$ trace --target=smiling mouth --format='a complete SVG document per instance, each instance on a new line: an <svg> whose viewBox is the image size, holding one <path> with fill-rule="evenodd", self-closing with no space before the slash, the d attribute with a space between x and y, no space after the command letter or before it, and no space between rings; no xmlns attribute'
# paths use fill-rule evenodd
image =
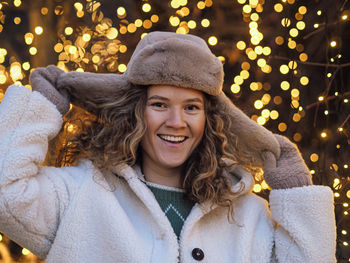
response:
<svg viewBox="0 0 350 263"><path fill-rule="evenodd" d="M176 143L181 143L185 141L188 137L184 136L178 136L162 135L158 135L158 137L167 142Z"/></svg>

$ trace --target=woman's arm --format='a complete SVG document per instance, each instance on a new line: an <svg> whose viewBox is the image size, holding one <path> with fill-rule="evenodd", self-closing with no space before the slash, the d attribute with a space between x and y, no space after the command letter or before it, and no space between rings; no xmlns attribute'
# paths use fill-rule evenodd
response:
<svg viewBox="0 0 350 263"><path fill-rule="evenodd" d="M0 106L0 230L16 242L29 249L40 257L45 257L52 243L62 213L68 202L69 189L67 188L69 177L63 169L51 167L41 167L40 164L44 161L48 145L48 141L56 135L60 129L62 124L61 114L57 111L56 107L38 92L31 92L26 88L12 85L8 88Z"/></svg>
<svg viewBox="0 0 350 263"><path fill-rule="evenodd" d="M272 218L276 223L274 255L277 262L289 263L312 263L325 262L329 263L336 262L335 253L336 240L335 219L333 203L333 195L330 187L320 186L306 186L287 189L272 190L270 194L270 206Z"/></svg>

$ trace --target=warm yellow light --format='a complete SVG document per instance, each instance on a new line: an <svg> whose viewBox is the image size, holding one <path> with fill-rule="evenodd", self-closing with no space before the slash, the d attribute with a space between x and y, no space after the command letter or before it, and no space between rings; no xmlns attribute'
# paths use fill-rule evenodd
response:
<svg viewBox="0 0 350 263"><path fill-rule="evenodd" d="M343 130L342 126L341 128L340 126L338 129L339 132L342 132Z"/></svg>
<svg viewBox="0 0 350 263"><path fill-rule="evenodd" d="M7 80L7 78L5 74L4 76L1 72L0 74L0 84L5 84Z"/></svg>
<svg viewBox="0 0 350 263"><path fill-rule="evenodd" d="M304 62L308 60L308 55L306 53L302 53L299 55L299 59L303 62Z"/></svg>
<svg viewBox="0 0 350 263"><path fill-rule="evenodd" d="M274 110L273 109L270 113L270 118L274 120L278 118L279 116L279 115L278 111Z"/></svg>
<svg viewBox="0 0 350 263"><path fill-rule="evenodd" d="M151 20L147 19L143 21L143 27L146 29L150 29L152 27L152 23Z"/></svg>
<svg viewBox="0 0 350 263"><path fill-rule="evenodd" d="M151 10L151 5L148 3L146 3L142 5L142 10L145 12L150 12Z"/></svg>
<svg viewBox="0 0 350 263"><path fill-rule="evenodd" d="M205 6L205 2L201 1L200 0L197 4L197 7L200 9L204 9L206 5Z"/></svg>
<svg viewBox="0 0 350 263"><path fill-rule="evenodd" d="M126 13L126 11L124 7L118 7L117 11L117 15L120 16L124 16Z"/></svg>
<svg viewBox="0 0 350 263"><path fill-rule="evenodd" d="M294 115L293 113L293 118L292 118L294 122L299 122L301 119L301 115L299 113L295 113ZM299 103L296 101L291 101L294 102Z"/></svg>
<svg viewBox="0 0 350 263"><path fill-rule="evenodd" d="M299 133L295 133L293 136L293 140L296 142L300 142L302 138L302 135Z"/></svg>
<svg viewBox="0 0 350 263"><path fill-rule="evenodd" d="M320 159L319 158L318 154L314 153L313 152L310 156L310 159L312 162L316 162Z"/></svg>
<svg viewBox="0 0 350 263"><path fill-rule="evenodd" d="M254 107L257 109L262 109L264 105L263 104L261 100L256 100L254 103Z"/></svg>
<svg viewBox="0 0 350 263"><path fill-rule="evenodd" d="M71 27L66 27L64 31L66 35L71 35L73 32L73 28Z"/></svg>
<svg viewBox="0 0 350 263"><path fill-rule="evenodd" d="M342 235L347 235L347 231L345 230L343 230L341 231ZM349 191L350 191L350 190L349 189Z"/></svg>
<svg viewBox="0 0 350 263"><path fill-rule="evenodd" d="M306 29L305 28L305 22L301 21L298 21L296 24L297 29L302 30Z"/></svg>
<svg viewBox="0 0 350 263"><path fill-rule="evenodd" d="M62 52L63 48L64 48L62 43L57 43L54 47L55 52L58 53Z"/></svg>
<svg viewBox="0 0 350 263"><path fill-rule="evenodd" d="M122 73L124 73L125 72L127 68L125 64L119 64L118 67L118 71Z"/></svg>
<svg viewBox="0 0 350 263"><path fill-rule="evenodd" d="M25 256L30 254L31 253L28 249L24 248L22 250L22 254L25 255Z"/></svg>
<svg viewBox="0 0 350 263"><path fill-rule="evenodd" d="M286 65L284 64L280 66L280 72L283 74L287 74L289 71L289 67Z"/></svg>
<svg viewBox="0 0 350 263"><path fill-rule="evenodd" d="M238 0L236 1L240 4L245 4L246 0Z"/></svg>
<svg viewBox="0 0 350 263"><path fill-rule="evenodd" d="M235 84L239 85L243 84L244 81L242 77L240 76L235 76L234 81Z"/></svg>
<svg viewBox="0 0 350 263"><path fill-rule="evenodd" d="M266 60L263 58L261 58L257 60L257 65L261 67L262 67L266 65Z"/></svg>
<svg viewBox="0 0 350 263"><path fill-rule="evenodd" d="M268 109L264 109L263 111L262 109L261 116L265 118L265 119L270 117L270 111Z"/></svg>
<svg viewBox="0 0 350 263"><path fill-rule="evenodd" d="M258 193L262 191L262 188L260 184L254 184L253 191L256 193Z"/></svg>
<svg viewBox="0 0 350 263"><path fill-rule="evenodd" d="M301 15L305 15L307 11L307 8L304 6L300 6L298 10L298 11Z"/></svg>
<svg viewBox="0 0 350 263"><path fill-rule="evenodd" d="M244 41L238 41L236 45L239 50L244 50L246 47L246 45Z"/></svg>
<svg viewBox="0 0 350 263"><path fill-rule="evenodd" d="M297 89L292 89L291 92L291 96L295 98L299 96L300 95L300 91Z"/></svg>
<svg viewBox="0 0 350 263"><path fill-rule="evenodd" d="M204 19L201 21L201 25L204 27L209 27L210 25L210 21L208 19Z"/></svg>
<svg viewBox="0 0 350 263"><path fill-rule="evenodd" d="M293 70L295 70L297 67L297 62L293 60L288 63L288 67Z"/></svg>
<svg viewBox="0 0 350 263"><path fill-rule="evenodd" d="M43 32L43 27L39 26L36 26L34 30L37 35L41 35Z"/></svg>
<svg viewBox="0 0 350 263"><path fill-rule="evenodd" d="M71 54L75 54L77 52L77 48L74 46L70 46L69 49L69 53Z"/></svg>
<svg viewBox="0 0 350 263"><path fill-rule="evenodd" d="M257 21L259 20L259 15L256 13L252 13L250 17L251 20L256 22Z"/></svg>
<svg viewBox="0 0 350 263"><path fill-rule="evenodd" d="M82 38L85 42L89 42L91 39L91 35L87 33L83 34Z"/></svg>
<svg viewBox="0 0 350 263"><path fill-rule="evenodd" d="M249 70L250 68L250 64L248 62L244 62L241 64L241 68L244 70Z"/></svg>
<svg viewBox="0 0 350 263"><path fill-rule="evenodd" d="M319 101L323 101L324 99L324 97L323 96L319 96L318 99Z"/></svg>
<svg viewBox="0 0 350 263"><path fill-rule="evenodd" d="M336 47L337 46L337 42L333 40L333 41L330 42L330 46L332 47Z"/></svg>
<svg viewBox="0 0 350 263"><path fill-rule="evenodd" d="M321 135L322 138L326 138L327 137L327 133L326 132L322 132Z"/></svg>
<svg viewBox="0 0 350 263"><path fill-rule="evenodd" d="M247 70L243 70L240 72L240 76L244 79L248 79L250 74L249 73Z"/></svg>
<svg viewBox="0 0 350 263"><path fill-rule="evenodd" d="M319 26L318 22L317 24L316 22L314 25L314 28L318 28Z"/></svg>
<svg viewBox="0 0 350 263"><path fill-rule="evenodd" d="M14 2L13 2L16 7L18 7L22 4L21 0L14 0Z"/></svg>
<svg viewBox="0 0 350 263"><path fill-rule="evenodd" d="M35 55L37 53L37 49L35 47L31 47L29 50L29 52L31 55Z"/></svg>
<svg viewBox="0 0 350 263"><path fill-rule="evenodd" d="M248 53L248 58L251 60L255 60L257 58L257 54L252 50L249 52Z"/></svg>
<svg viewBox="0 0 350 263"><path fill-rule="evenodd" d="M15 17L14 19L14 23L18 25L19 24L21 23L21 18L19 17Z"/></svg>
<svg viewBox="0 0 350 263"><path fill-rule="evenodd" d="M25 62L22 64L22 68L27 71L30 69L30 63L29 62Z"/></svg>
<svg viewBox="0 0 350 263"><path fill-rule="evenodd" d="M340 195L337 191L336 193L335 191L334 196L336 198L340 197Z"/></svg>
<svg viewBox="0 0 350 263"><path fill-rule="evenodd" d="M251 13L252 9L249 5L244 5L243 8L243 12L246 13Z"/></svg>
<svg viewBox="0 0 350 263"><path fill-rule="evenodd" d="M125 53L127 50L127 46L125 45L120 45L119 50L120 53Z"/></svg>
<svg viewBox="0 0 350 263"><path fill-rule="evenodd" d="M141 27L143 23L141 19L136 19L134 23L136 27Z"/></svg>
<svg viewBox="0 0 350 263"><path fill-rule="evenodd" d="M254 91L258 90L258 84L255 82L251 82L250 87L251 90Z"/></svg>
<svg viewBox="0 0 350 263"><path fill-rule="evenodd" d="M271 48L267 46L266 45L263 49L263 53L266 57L267 56L271 54Z"/></svg>
<svg viewBox="0 0 350 263"><path fill-rule="evenodd" d="M292 49L296 48L296 42L293 40L289 40L288 45L289 48Z"/></svg>
<svg viewBox="0 0 350 263"><path fill-rule="evenodd" d="M282 81L280 85L281 89L286 91L287 90L290 88L290 83L287 81Z"/></svg>
<svg viewBox="0 0 350 263"><path fill-rule="evenodd" d="M300 79L300 83L305 86L308 85L309 82L309 78L306 76L302 76Z"/></svg>
<svg viewBox="0 0 350 263"><path fill-rule="evenodd" d="M249 24L249 28L252 29L257 29L258 25L257 23L253 21L254 22L250 22Z"/></svg>
<svg viewBox="0 0 350 263"><path fill-rule="evenodd" d="M218 42L218 40L215 36L211 36L210 38L209 36L208 43L213 46L217 44Z"/></svg>
<svg viewBox="0 0 350 263"><path fill-rule="evenodd" d="M255 53L259 55L261 55L263 53L263 49L262 46L258 45L260 46L256 46L254 49Z"/></svg>
<svg viewBox="0 0 350 263"><path fill-rule="evenodd" d="M76 2L75 1L74 6L77 12L78 11L82 11L83 10L83 6L80 2Z"/></svg>
<svg viewBox="0 0 350 263"><path fill-rule="evenodd" d="M196 27L196 22L193 20L188 21L188 24L187 24L190 29L195 29Z"/></svg>
<svg viewBox="0 0 350 263"><path fill-rule="evenodd" d="M94 55L92 58L92 62L96 64L99 63L100 59L101 58L97 55Z"/></svg>
<svg viewBox="0 0 350 263"><path fill-rule="evenodd" d="M348 190L346 194L347 198L349 198L350 200L350 190Z"/></svg>
<svg viewBox="0 0 350 263"><path fill-rule="evenodd" d="M279 3L278 3L274 5L274 10L279 13L283 11L283 5Z"/></svg>
<svg viewBox="0 0 350 263"><path fill-rule="evenodd" d="M349 167L348 164L344 164L343 168L344 167L346 169Z"/></svg>
<svg viewBox="0 0 350 263"><path fill-rule="evenodd" d="M262 126L262 125L266 124L266 119L264 117L260 116L259 116L257 120L257 123Z"/></svg>
<svg viewBox="0 0 350 263"><path fill-rule="evenodd" d="M127 26L127 28L128 32L133 33L137 30L137 28L135 24L131 23ZM114 39L117 37L113 38ZM117 30L116 28L115 30Z"/></svg>
<svg viewBox="0 0 350 263"><path fill-rule="evenodd" d="M299 32L296 28L292 28L292 30L291 28L289 32L290 36L294 37L298 36Z"/></svg>
<svg viewBox="0 0 350 263"><path fill-rule="evenodd" d="M24 36L26 44L28 45L32 44L34 37L35 36L31 33L26 33Z"/></svg>
<svg viewBox="0 0 350 263"><path fill-rule="evenodd" d="M240 86L236 84L232 84L231 87L231 92L235 94L239 93L240 91Z"/></svg>
<svg viewBox="0 0 350 263"><path fill-rule="evenodd" d="M285 27L289 27L291 23L291 20L288 18L283 18L281 21L282 26Z"/></svg>
<svg viewBox="0 0 350 263"><path fill-rule="evenodd" d="M180 23L180 19L176 16L171 16L169 19L170 24L174 27L178 26Z"/></svg>
<svg viewBox="0 0 350 263"><path fill-rule="evenodd" d="M281 36L277 36L275 39L275 43L278 45L283 45L284 41L284 38Z"/></svg>
<svg viewBox="0 0 350 263"><path fill-rule="evenodd" d="M284 122L280 123L279 122L278 129L280 132L283 132L287 130L287 126L286 123L282 123Z"/></svg>

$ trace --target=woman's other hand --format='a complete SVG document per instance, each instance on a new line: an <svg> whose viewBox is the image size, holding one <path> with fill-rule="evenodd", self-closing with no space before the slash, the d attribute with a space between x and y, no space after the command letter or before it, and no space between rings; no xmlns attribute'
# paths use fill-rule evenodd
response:
<svg viewBox="0 0 350 263"><path fill-rule="evenodd" d="M264 176L265 180L269 186L273 189L285 189L295 187L299 187L313 184L312 183L311 178L309 170L304 161L296 145L294 144L284 136L278 135L275 134L275 137L279 143L281 152L280 157L276 160L274 154L268 151L263 152L264 166Z"/></svg>
<svg viewBox="0 0 350 263"><path fill-rule="evenodd" d="M30 76L30 80L32 87L32 91L38 91L55 105L59 112L63 115L68 111L70 106L70 102L68 93L64 90L57 91L56 84L57 78L61 75L66 73L54 65L51 65L45 68L38 68L34 70Z"/></svg>

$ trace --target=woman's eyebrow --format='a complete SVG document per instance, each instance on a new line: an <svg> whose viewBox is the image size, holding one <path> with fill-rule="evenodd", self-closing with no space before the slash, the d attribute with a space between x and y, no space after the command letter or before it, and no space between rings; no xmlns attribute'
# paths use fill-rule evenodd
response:
<svg viewBox="0 0 350 263"><path fill-rule="evenodd" d="M193 102L202 103L203 105L203 100L199 98L189 98L191 99L187 99L183 102L189 103L187 102Z"/></svg>
<svg viewBox="0 0 350 263"><path fill-rule="evenodd" d="M152 99L157 100L169 101L169 99L168 98L157 95L154 95L150 97L149 96L148 100L154 100Z"/></svg>

